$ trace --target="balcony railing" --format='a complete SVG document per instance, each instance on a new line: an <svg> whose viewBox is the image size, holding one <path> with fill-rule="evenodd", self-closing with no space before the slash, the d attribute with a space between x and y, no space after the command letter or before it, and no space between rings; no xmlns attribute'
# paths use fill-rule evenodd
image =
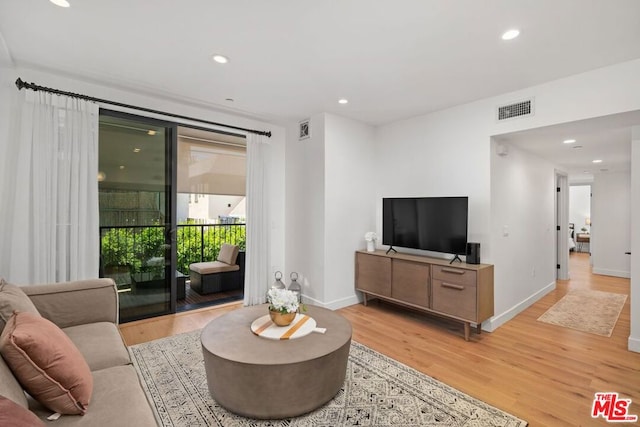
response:
<svg viewBox="0 0 640 427"><path fill-rule="evenodd" d="M165 226L100 226L100 242L101 276L110 277L116 277L121 273L120 281L125 280L127 274L163 269L166 250L169 248L166 244ZM239 246L241 251L245 249L246 239L246 224L182 224L177 226L176 236L177 258L177 264L176 269L186 275L189 275L189 264L197 262L215 260L223 243L233 244Z"/></svg>

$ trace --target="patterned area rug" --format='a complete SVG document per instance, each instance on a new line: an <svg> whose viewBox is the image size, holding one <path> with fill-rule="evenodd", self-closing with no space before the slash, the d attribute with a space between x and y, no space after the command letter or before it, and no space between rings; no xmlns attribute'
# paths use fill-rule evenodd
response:
<svg viewBox="0 0 640 427"><path fill-rule="evenodd" d="M589 290L576 290L569 293L538 318L539 321L573 329L603 336L610 337L626 300L628 295Z"/></svg>
<svg viewBox="0 0 640 427"><path fill-rule="evenodd" d="M352 341L344 386L332 400L322 407L308 414L291 419L267 421L249 419L232 414L217 404L209 395L200 342L200 330L129 347L144 388L155 409L160 426L249 426L253 427L338 426L473 426L481 427L498 426L506 427L527 426L526 422L435 380L415 370L397 362L361 344Z"/></svg>

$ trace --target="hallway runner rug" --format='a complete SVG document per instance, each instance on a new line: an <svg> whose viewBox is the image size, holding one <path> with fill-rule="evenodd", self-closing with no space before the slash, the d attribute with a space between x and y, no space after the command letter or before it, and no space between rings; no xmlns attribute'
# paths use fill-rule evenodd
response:
<svg viewBox="0 0 640 427"><path fill-rule="evenodd" d="M318 409L302 416L283 420L254 420L232 414L217 404L209 395L200 342L200 330L128 347L144 388L157 416L159 425L164 427L191 426L257 427L344 426L396 426L525 427L526 422L444 384L352 340L344 386L332 400Z"/></svg>
<svg viewBox="0 0 640 427"><path fill-rule="evenodd" d="M589 290L576 290L568 293L541 316L537 319L539 321L598 335L610 337L616 324L628 295Z"/></svg>

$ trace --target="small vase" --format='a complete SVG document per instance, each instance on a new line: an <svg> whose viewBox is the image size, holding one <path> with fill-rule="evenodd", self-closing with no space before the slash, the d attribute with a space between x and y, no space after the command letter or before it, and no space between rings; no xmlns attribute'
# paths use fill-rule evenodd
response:
<svg viewBox="0 0 640 427"><path fill-rule="evenodd" d="M296 316L296 312L290 313L282 313L278 311L274 311L270 310L269 313L272 321L278 326L288 326L294 320Z"/></svg>
<svg viewBox="0 0 640 427"><path fill-rule="evenodd" d="M367 241L367 251L370 252L374 252L375 250L375 241Z"/></svg>

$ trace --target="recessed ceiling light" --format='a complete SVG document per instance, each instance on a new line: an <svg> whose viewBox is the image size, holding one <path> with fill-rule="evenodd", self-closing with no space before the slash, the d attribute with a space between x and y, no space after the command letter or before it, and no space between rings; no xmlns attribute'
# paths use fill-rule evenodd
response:
<svg viewBox="0 0 640 427"><path fill-rule="evenodd" d="M124 165L120 165L119 168L119 169L123 170L121 169L125 169L125 166Z"/></svg>
<svg viewBox="0 0 640 427"><path fill-rule="evenodd" d="M234 99L232 98L226 98L225 101L230 102L234 102Z"/></svg>
<svg viewBox="0 0 640 427"><path fill-rule="evenodd" d="M342 98L338 100L338 103L341 104L346 104L350 101L346 100L348 99Z"/></svg>
<svg viewBox="0 0 640 427"><path fill-rule="evenodd" d="M60 7L62 7L66 8L70 7L70 3L66 0L50 0L50 2Z"/></svg>
<svg viewBox="0 0 640 427"><path fill-rule="evenodd" d="M571 148L576 149L581 149L584 147L581 145L574 145L576 146L572 146Z"/></svg>
<svg viewBox="0 0 640 427"><path fill-rule="evenodd" d="M601 163L604 161L600 159L595 159L597 160L593 160L592 163Z"/></svg>
<svg viewBox="0 0 640 427"><path fill-rule="evenodd" d="M134 153L138 153L142 150L139 148L134 148L133 151Z"/></svg>
<svg viewBox="0 0 640 427"><path fill-rule="evenodd" d="M212 59L216 62L221 64L225 64L229 61L227 57L219 54L214 54L212 57Z"/></svg>
<svg viewBox="0 0 640 427"><path fill-rule="evenodd" d="M565 144L571 144L576 142L576 140L574 139L567 139L562 142Z"/></svg>
<svg viewBox="0 0 640 427"><path fill-rule="evenodd" d="M510 40L514 39L519 36L520 33L519 30L515 29L511 29L502 34L502 39L505 40Z"/></svg>

